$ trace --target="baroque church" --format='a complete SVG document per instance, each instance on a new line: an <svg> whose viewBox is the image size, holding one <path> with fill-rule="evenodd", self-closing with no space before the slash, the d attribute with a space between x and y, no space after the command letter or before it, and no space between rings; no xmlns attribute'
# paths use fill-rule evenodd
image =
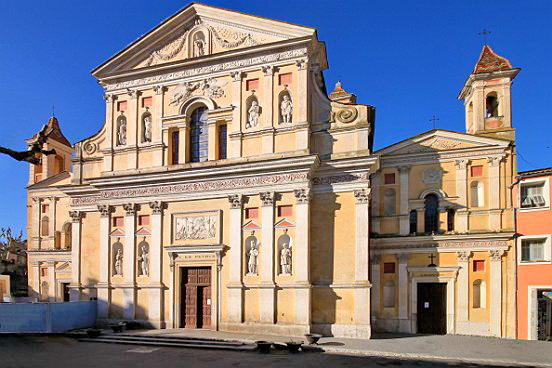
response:
<svg viewBox="0 0 552 368"><path fill-rule="evenodd" d="M190 328L297 335L314 332L343 337L370 338L372 330L438 333L460 333L507 337L514 335L513 212L509 189L516 174L510 95L511 82L519 71L485 45L477 65L459 94L466 107L466 133L434 130L373 152L375 107L361 104L338 83L328 95L323 72L328 66L325 46L314 29L192 3L92 71L105 92L105 122L94 135L72 145L63 135L56 117L49 120L47 127L50 137L44 149L56 149L57 155L43 156L41 165L31 165L28 190L29 286L35 298L45 301L97 300L97 319L101 323L132 319L152 328Z"/></svg>

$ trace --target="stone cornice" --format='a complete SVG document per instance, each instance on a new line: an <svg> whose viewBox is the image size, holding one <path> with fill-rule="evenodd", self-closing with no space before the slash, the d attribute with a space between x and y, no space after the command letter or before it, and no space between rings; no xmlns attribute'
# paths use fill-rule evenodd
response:
<svg viewBox="0 0 552 368"><path fill-rule="evenodd" d="M417 163L430 162L435 163L435 161L441 162L442 161L449 161L461 158L471 158L475 159L480 158L486 158L490 155L500 155L505 153L509 148L490 148L469 148L456 150L456 152L447 151L439 152L433 152L415 153L392 156L381 156L381 167L389 167L400 166L409 163Z"/></svg>

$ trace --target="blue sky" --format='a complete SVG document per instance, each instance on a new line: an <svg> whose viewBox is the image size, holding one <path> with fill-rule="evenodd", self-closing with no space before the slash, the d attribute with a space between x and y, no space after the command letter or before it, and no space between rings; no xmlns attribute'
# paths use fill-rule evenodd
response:
<svg viewBox="0 0 552 368"><path fill-rule="evenodd" d="M439 117L437 128L461 131L465 130L463 104L455 98L478 58L484 41L477 34L483 27L492 30L488 43L498 54L508 58L514 66L522 68L513 86L513 125L517 128L518 166L520 170L552 166L552 115L548 109L552 104L552 29L549 25L552 14L552 1L436 1L422 0L402 1L324 0L238 1L212 0L205 4L318 28L319 39L326 42L330 68L324 73L330 92L338 78L348 91L358 94L358 102L376 106L376 149L431 129L430 117L434 114ZM34 1L4 1L3 19L0 23L0 98L2 111L0 145L25 150L24 139L32 136L51 115L53 103L64 134L72 142L88 137L100 128L104 118L103 92L89 71L189 3L171 0L155 1L147 0ZM0 226L22 231L26 225L26 186L28 179L28 166L0 155L0 168L5 177L0 183L0 203L5 207L0 212Z"/></svg>

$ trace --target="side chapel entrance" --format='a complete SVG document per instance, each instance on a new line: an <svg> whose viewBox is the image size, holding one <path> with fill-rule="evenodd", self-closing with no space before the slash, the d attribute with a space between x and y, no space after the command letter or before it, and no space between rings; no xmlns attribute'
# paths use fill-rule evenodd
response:
<svg viewBox="0 0 552 368"><path fill-rule="evenodd" d="M189 328L211 328L211 307L212 303L211 290L211 267L182 267L181 278L181 312L180 327Z"/></svg>
<svg viewBox="0 0 552 368"><path fill-rule="evenodd" d="M446 334L447 332L446 310L447 290L447 283L417 283L417 332L423 334Z"/></svg>

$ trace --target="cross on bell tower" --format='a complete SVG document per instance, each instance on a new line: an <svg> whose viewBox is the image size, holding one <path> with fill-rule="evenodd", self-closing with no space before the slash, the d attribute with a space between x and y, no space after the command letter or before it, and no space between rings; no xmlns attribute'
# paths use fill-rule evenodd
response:
<svg viewBox="0 0 552 368"><path fill-rule="evenodd" d="M483 36L484 44L485 45L487 45L487 35L491 34L491 31L488 30L484 28L481 32L478 33L478 35Z"/></svg>

